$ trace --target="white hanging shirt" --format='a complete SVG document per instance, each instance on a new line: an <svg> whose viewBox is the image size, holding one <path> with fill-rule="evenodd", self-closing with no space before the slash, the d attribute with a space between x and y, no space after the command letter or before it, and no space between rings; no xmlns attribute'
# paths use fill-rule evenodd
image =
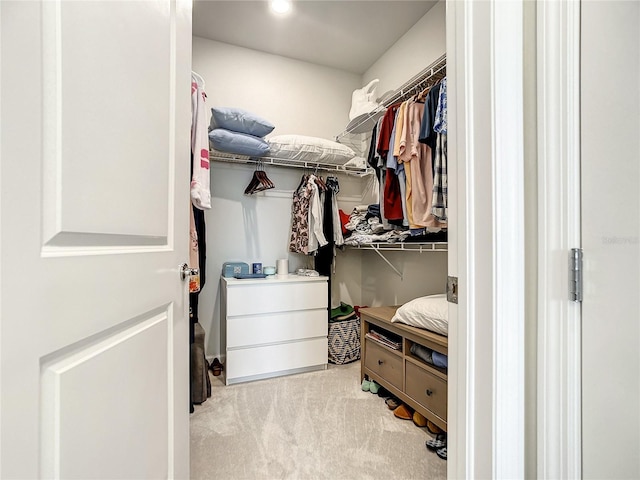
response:
<svg viewBox="0 0 640 480"><path fill-rule="evenodd" d="M206 119L206 105L205 107L206 94L204 90L204 80L196 73L192 71L191 78L191 110L192 114L191 131L191 149L193 160L193 171L191 183L191 199L194 206L202 210L211 208L210 177L210 170L208 140L208 131Z"/></svg>

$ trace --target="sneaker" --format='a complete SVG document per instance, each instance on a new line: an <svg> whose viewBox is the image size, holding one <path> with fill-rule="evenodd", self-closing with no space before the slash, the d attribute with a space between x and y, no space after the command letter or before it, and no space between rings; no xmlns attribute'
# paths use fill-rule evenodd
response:
<svg viewBox="0 0 640 480"><path fill-rule="evenodd" d="M436 437L426 441L425 443L426 447L430 450L438 450L444 448L446 448L447 444L447 433L442 433L435 436ZM445 454L446 456L446 451Z"/></svg>
<svg viewBox="0 0 640 480"><path fill-rule="evenodd" d="M371 382L369 380L365 379L363 379L361 386L362 391L368 392L369 391L370 391Z"/></svg>
<svg viewBox="0 0 640 480"><path fill-rule="evenodd" d="M436 453L439 457L445 460L447 460L447 447L443 447L443 448L437 450Z"/></svg>

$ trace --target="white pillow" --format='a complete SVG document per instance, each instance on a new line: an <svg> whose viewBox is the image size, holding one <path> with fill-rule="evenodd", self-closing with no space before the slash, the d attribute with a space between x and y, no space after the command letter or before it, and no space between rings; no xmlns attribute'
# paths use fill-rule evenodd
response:
<svg viewBox="0 0 640 480"><path fill-rule="evenodd" d="M356 156L353 150L346 146L336 142L320 138L301 135L279 135L267 138L270 148L270 156L279 158L312 163L326 163L342 165Z"/></svg>
<svg viewBox="0 0 640 480"><path fill-rule="evenodd" d="M446 336L448 335L448 308L446 294L438 294L417 298L400 306L390 322L397 322L424 329Z"/></svg>

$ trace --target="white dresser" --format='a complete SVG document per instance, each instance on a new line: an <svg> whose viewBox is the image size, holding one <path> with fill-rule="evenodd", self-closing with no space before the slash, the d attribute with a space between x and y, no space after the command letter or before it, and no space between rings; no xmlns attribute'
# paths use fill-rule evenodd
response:
<svg viewBox="0 0 640 480"><path fill-rule="evenodd" d="M328 356L327 342L328 322L328 278L288 275L269 277L265 279L249 279L221 278L221 348L226 353L225 380L227 385L235 383L326 368Z"/></svg>

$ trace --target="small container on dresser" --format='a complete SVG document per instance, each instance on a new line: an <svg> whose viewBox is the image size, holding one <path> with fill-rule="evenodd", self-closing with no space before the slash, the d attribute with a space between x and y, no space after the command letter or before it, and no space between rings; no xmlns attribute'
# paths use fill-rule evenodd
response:
<svg viewBox="0 0 640 480"><path fill-rule="evenodd" d="M327 368L328 292L328 277L306 277L294 275L279 276L262 279L247 279L221 278L221 347L226 356L225 383L229 384L312 370Z"/></svg>

